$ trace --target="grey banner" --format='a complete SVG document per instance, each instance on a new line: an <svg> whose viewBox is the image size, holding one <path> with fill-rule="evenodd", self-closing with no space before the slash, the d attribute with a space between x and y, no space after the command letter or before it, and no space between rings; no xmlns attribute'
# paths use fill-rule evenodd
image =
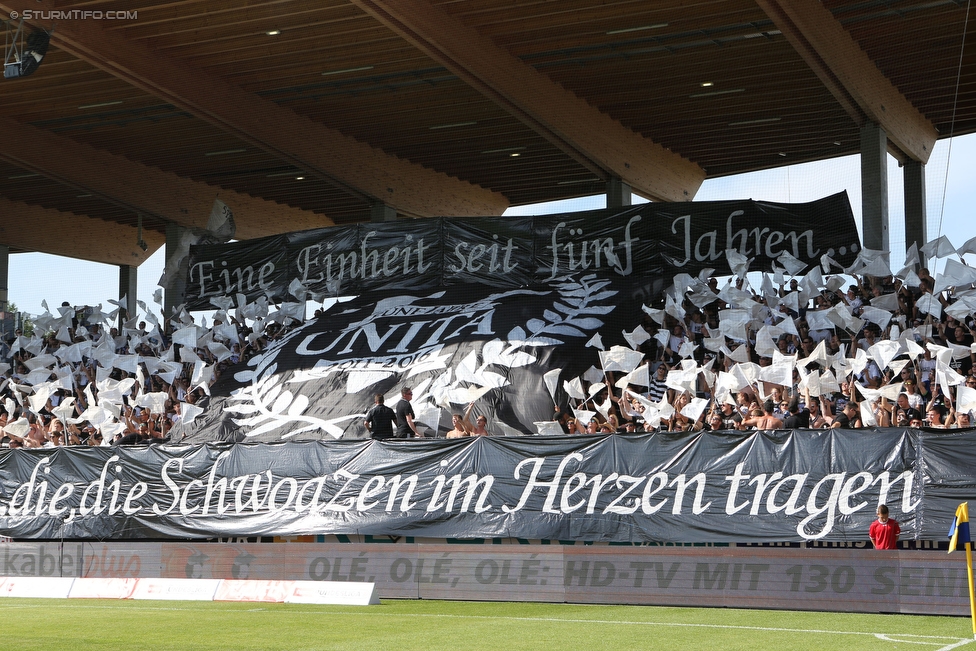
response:
<svg viewBox="0 0 976 651"><path fill-rule="evenodd" d="M859 248L859 238L846 192L806 204L792 204L752 201L650 203L632 207L523 218L473 217L414 220L325 228L225 245L207 245L191 247L185 300L189 309L209 309L211 297L244 295L250 302L267 293L279 300L290 300L288 286L296 279L317 296L349 295L382 290L419 290L474 282L497 288L511 288L548 282L573 273L591 273L609 279L653 277L683 272L694 276L703 268L715 268L720 275L730 273L725 251L733 248L750 259L753 271L770 271L774 260L784 252L815 267L825 253L844 266L852 263Z"/></svg>
<svg viewBox="0 0 976 651"><path fill-rule="evenodd" d="M319 441L303 443L8 450L0 453L0 533L16 538L83 539L193 538L311 534L410 535L474 539L504 537L622 542L723 542L813 540L839 541L862 540L878 504L888 504L906 539L943 538L958 503L970 498L971 486L957 480L970 475L976 443L974 430L945 435L909 430L868 430L684 433L558 437L486 438L414 441Z"/></svg>
<svg viewBox="0 0 976 651"><path fill-rule="evenodd" d="M848 612L884 612L965 616L969 614L968 587L964 555L919 551L880 552L864 549L795 549L692 546L632 546L441 544L306 544L64 543L0 544L0 576L154 577L340 581L374 581L381 598L520 601L770 608Z"/></svg>

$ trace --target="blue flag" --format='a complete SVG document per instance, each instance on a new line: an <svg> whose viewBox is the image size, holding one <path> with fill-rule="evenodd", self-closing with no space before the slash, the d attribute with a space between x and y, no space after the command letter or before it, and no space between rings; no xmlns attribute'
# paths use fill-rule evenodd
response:
<svg viewBox="0 0 976 651"><path fill-rule="evenodd" d="M953 523L948 534L950 539L949 548L950 553L956 550L958 545L963 545L966 543L971 543L970 530L968 515L968 502L964 502L957 507Z"/></svg>

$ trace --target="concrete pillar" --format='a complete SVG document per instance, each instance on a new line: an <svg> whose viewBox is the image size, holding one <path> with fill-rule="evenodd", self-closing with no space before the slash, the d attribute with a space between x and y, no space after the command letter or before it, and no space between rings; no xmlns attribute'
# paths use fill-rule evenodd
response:
<svg viewBox="0 0 976 651"><path fill-rule="evenodd" d="M610 177L606 183L607 208L620 208L632 205L632 190L631 186L620 179L615 177Z"/></svg>
<svg viewBox="0 0 976 651"><path fill-rule="evenodd" d="M377 201L370 204L370 216L372 222L385 222L396 221L397 217L397 213L396 209L382 202Z"/></svg>
<svg viewBox="0 0 976 651"><path fill-rule="evenodd" d="M862 225L862 242L865 247L871 249L889 251L889 231L887 165L887 139L885 131L879 125L869 122L861 128L861 157Z"/></svg>
<svg viewBox="0 0 976 651"><path fill-rule="evenodd" d="M138 291L137 278L137 267L129 265L119 265L119 299L126 298L125 307L127 314L127 319L131 319L136 313L137 289Z"/></svg>
<svg viewBox="0 0 976 651"><path fill-rule="evenodd" d="M905 241L906 251L914 242L919 249L927 243L927 224L925 178L925 164L910 159L905 165L903 170L904 184L905 228ZM921 265L925 266L924 254L919 253Z"/></svg>
<svg viewBox="0 0 976 651"><path fill-rule="evenodd" d="M6 338L13 336L15 327L14 315L8 314L8 300L9 247L5 245L0 245L0 337ZM5 355L6 349L3 350Z"/></svg>
<svg viewBox="0 0 976 651"><path fill-rule="evenodd" d="M180 242L182 235L187 229L169 221L166 226L165 259L165 268L167 272L167 285L164 289L164 317L169 318L175 308L185 301L186 285L186 278L180 272L180 263L183 256L187 255L187 251L181 249ZM173 273L169 273L172 269Z"/></svg>
<svg viewBox="0 0 976 651"><path fill-rule="evenodd" d="M8 285L9 263L9 247L6 245L0 245L0 312L6 312L8 301Z"/></svg>

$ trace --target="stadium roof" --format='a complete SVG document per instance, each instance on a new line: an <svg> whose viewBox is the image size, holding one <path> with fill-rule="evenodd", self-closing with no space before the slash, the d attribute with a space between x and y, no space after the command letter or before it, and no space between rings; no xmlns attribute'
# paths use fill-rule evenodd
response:
<svg viewBox="0 0 976 651"><path fill-rule="evenodd" d="M692 200L703 179L858 153L860 126L871 120L886 129L891 153L901 160L927 161L936 139L976 132L976 36L968 2L952 0L716 0L691 3L675 0L279 0L64 1L0 0L2 14L26 18L25 28L52 30L50 49L33 75L0 82L0 245L135 266L165 242L166 223L202 227L217 195L234 209L240 238L367 220L378 203L409 217L500 214L507 206L603 193L607 179L618 178L652 200ZM140 222L148 251L135 246Z"/></svg>

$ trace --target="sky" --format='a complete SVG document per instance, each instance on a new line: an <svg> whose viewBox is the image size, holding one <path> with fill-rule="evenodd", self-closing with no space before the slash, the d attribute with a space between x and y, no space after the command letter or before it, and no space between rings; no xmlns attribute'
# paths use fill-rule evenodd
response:
<svg viewBox="0 0 976 651"><path fill-rule="evenodd" d="M38 253L20 253L9 256L8 298L20 311L35 315L43 313L42 301L46 299L52 311L65 300L75 306L103 304L108 312L108 299L118 299L119 269L115 266ZM800 164L759 172L706 180L695 197L696 201L749 199L793 203L807 202L847 190L859 230L861 225L860 158L855 155L820 162ZM926 167L927 240L945 235L956 248L976 235L976 136L973 134L939 141ZM902 171L896 160L888 156L890 263L892 269L901 268L905 251ZM505 215L528 215L605 208L605 195L509 208ZM153 306L152 297L163 269L165 251L161 248L138 268L138 298ZM976 256L967 255L965 262L976 266ZM635 195L634 203L644 201Z"/></svg>

